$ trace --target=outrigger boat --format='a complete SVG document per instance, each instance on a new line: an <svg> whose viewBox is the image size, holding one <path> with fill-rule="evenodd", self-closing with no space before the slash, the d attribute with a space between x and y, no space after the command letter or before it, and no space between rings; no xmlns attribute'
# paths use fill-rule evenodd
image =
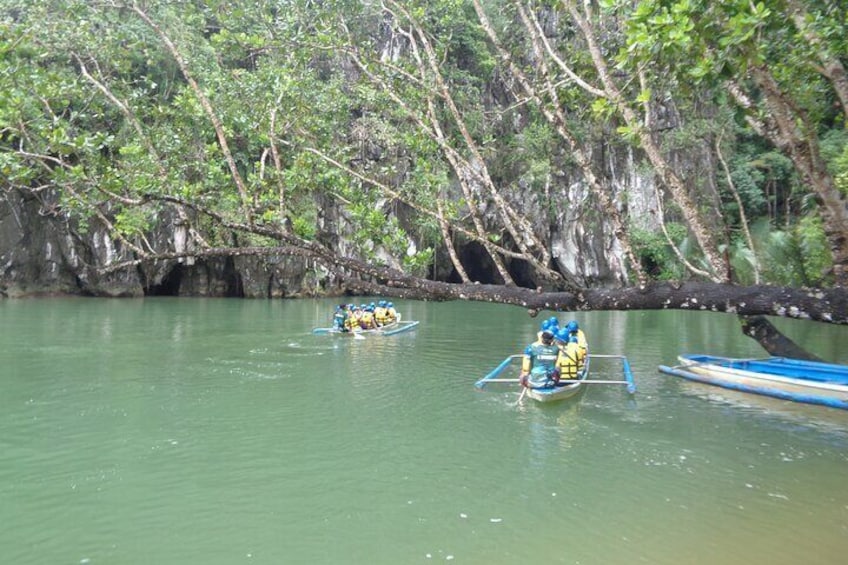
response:
<svg viewBox="0 0 848 565"><path fill-rule="evenodd" d="M373 329L355 329L352 331L342 330L336 327L314 328L311 332L316 335L331 335L363 339L367 336L381 336L386 337L409 331L414 329L419 325L419 321L402 321L399 313L396 320L389 324Z"/></svg>
<svg viewBox="0 0 848 565"><path fill-rule="evenodd" d="M637 390L627 358L621 355L603 355L589 354L586 358L583 368L579 371L577 379L561 380L558 384L544 387L525 387L522 392L519 401L526 395L540 403L545 403L578 397L586 386L594 384L609 384L626 385L628 393L634 394ZM593 380L588 378L590 361L599 358L606 358L621 359L623 363L624 380ZM487 375L475 382L475 387L482 389L488 384L499 383L519 384L519 378L501 378L500 375L510 367L516 360L520 361L523 355L510 355Z"/></svg>
<svg viewBox="0 0 848 565"><path fill-rule="evenodd" d="M662 365L658 368L660 372L698 382L719 386L724 388L805 403L848 409L848 366L780 357L772 357L760 359L745 359L729 358L706 355L682 355L678 357L680 365L672 367Z"/></svg>

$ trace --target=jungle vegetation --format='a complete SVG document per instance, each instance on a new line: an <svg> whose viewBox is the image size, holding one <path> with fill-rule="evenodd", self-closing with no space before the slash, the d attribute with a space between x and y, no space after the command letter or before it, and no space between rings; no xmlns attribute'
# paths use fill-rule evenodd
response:
<svg viewBox="0 0 848 565"><path fill-rule="evenodd" d="M153 245L147 236L167 208L188 225L193 255L245 252L305 254L350 276L350 289L429 293L434 297L465 294L429 284L480 282L462 249L472 245L491 269L493 293L529 286L524 271L541 291L569 293L572 306L586 300L590 283L552 260L551 230L539 228L568 216L562 185L579 181L585 190L606 231L604 245L620 247L621 277L632 290L680 280L744 287L820 288L843 301L848 274L848 6L836 0L594 0L0 0L0 191L23 191L41 200L45 214L60 215L81 231L98 222L133 259L100 266L106 271L183 252ZM653 230L628 213L627 192L608 175L603 157L606 149L634 154L634 166L652 181ZM341 210L348 254L341 257L324 213L329 202ZM845 324L846 313L820 312L813 318ZM438 260L448 262L451 280L438 276ZM726 287L718 302L728 309Z"/></svg>

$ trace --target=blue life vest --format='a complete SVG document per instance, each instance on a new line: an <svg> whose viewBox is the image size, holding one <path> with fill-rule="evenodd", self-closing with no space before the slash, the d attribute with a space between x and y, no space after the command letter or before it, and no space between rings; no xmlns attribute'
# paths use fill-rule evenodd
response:
<svg viewBox="0 0 848 565"><path fill-rule="evenodd" d="M526 353L531 359L532 366L528 380L533 387L543 387L552 384L551 377L555 370L557 359L559 355L559 349L557 345L553 344L548 345L535 343L528 347Z"/></svg>

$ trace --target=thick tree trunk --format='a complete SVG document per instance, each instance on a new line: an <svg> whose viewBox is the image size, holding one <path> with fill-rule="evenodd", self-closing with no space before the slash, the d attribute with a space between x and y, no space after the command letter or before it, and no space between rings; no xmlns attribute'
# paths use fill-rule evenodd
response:
<svg viewBox="0 0 848 565"><path fill-rule="evenodd" d="M470 300L503 303L525 307L533 317L542 310L565 311L615 310L685 310L723 312L744 315L768 315L848 325L848 290L843 288L825 289L809 289L763 286L744 287L710 282L690 282L681 284L661 283L650 284L643 288L631 287L616 289L588 289L577 293L565 292L541 292L525 288L475 284L464 285L401 277L381 284L364 281L349 281L348 286L352 291L368 294L379 294L421 300Z"/></svg>
<svg viewBox="0 0 848 565"><path fill-rule="evenodd" d="M752 67L751 73L764 97L767 116L773 126L765 130L766 137L787 155L792 161L802 181L818 196L820 206L819 211L833 257L833 273L836 283L841 286L848 286L848 198L837 188L824 160L821 155L817 138L813 132L813 127L807 123L804 115L794 109L792 102L785 97L777 81L766 66Z"/></svg>
<svg viewBox="0 0 848 565"><path fill-rule="evenodd" d="M755 339L770 355L815 361L822 361L822 359L807 351L785 336L763 316L739 316L743 334Z"/></svg>
<svg viewBox="0 0 848 565"><path fill-rule="evenodd" d="M344 257L316 243L302 240L294 236L252 226L253 232L280 239L286 245L278 247L201 249L188 253L162 253L144 256L132 261L111 264L100 268L101 275L133 267L141 263L165 258L173 259L185 256L292 255L307 257L319 262L342 278L341 289L350 292L423 300L468 300L510 304L527 308L533 317L541 310L568 311L611 310L685 310L723 312L749 316L766 315L809 320L848 326L848 288L815 289L767 286L763 285L747 286L708 282L654 283L641 287L587 289L575 292L549 292L514 286L449 283L424 279L355 259ZM228 228L246 231L247 226L234 224L218 217Z"/></svg>

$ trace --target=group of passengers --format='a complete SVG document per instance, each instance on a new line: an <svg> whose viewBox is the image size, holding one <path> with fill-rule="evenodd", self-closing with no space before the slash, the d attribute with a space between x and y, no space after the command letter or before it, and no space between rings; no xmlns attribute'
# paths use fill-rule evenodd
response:
<svg viewBox="0 0 848 565"><path fill-rule="evenodd" d="M576 380L585 363L588 347L585 335L574 319L561 328L556 317L552 317L542 322L535 342L527 346L524 352L519 380L522 386L532 388L544 388L558 385L563 380Z"/></svg>
<svg viewBox="0 0 848 565"><path fill-rule="evenodd" d="M377 303L363 304L358 306L354 304L341 304L336 307L333 317L333 328L339 331L346 332L377 329L398 321L398 314L394 307L393 303L381 299Z"/></svg>

